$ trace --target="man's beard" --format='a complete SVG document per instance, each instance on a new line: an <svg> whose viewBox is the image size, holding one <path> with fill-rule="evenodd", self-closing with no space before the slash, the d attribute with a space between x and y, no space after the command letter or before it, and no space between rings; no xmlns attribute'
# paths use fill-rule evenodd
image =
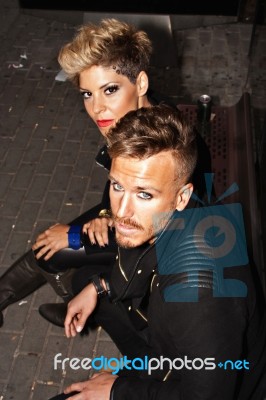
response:
<svg viewBox="0 0 266 400"><path fill-rule="evenodd" d="M121 238L121 239L116 236L118 235L115 235L115 239L119 247L121 247L127 249L134 248L140 246L145 243L149 241L154 237L152 228L151 230L150 228L150 234L148 231L147 237L148 238L144 239L136 244L130 240L131 239L125 237Z"/></svg>
<svg viewBox="0 0 266 400"><path fill-rule="evenodd" d="M145 236L140 242L134 244L134 238L128 238L125 236L120 238L115 235L116 241L119 247L126 248L132 248L140 246L146 242L152 243L156 237L162 230L166 225L173 211L169 211L164 213L163 213L158 217L154 219L153 225L149 227ZM114 222L120 223L128 227L131 227L143 232L145 231L144 227L133 220L129 218L119 218L113 215Z"/></svg>
<svg viewBox="0 0 266 400"><path fill-rule="evenodd" d="M131 227L140 231L140 232L144 232L145 230L143 226L139 224L135 221L129 218L121 218L114 216L113 217L114 222L122 224L129 228ZM133 248L138 246L146 242L145 238L142 242L136 244L131 242L135 240L134 239L128 238L125 236L121 238L118 237L116 232L115 238L118 245L119 246L123 248ZM148 235L149 237L149 232Z"/></svg>

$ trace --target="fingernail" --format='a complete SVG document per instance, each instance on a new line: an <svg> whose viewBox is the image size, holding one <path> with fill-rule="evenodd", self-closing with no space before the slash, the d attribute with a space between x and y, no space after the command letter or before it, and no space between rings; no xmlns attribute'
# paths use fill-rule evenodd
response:
<svg viewBox="0 0 266 400"><path fill-rule="evenodd" d="M82 330L82 327L81 326L77 326L76 330L79 334Z"/></svg>

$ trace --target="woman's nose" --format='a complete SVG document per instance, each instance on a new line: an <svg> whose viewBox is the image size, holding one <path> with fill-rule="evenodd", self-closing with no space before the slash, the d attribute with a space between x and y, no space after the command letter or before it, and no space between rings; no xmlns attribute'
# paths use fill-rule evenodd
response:
<svg viewBox="0 0 266 400"><path fill-rule="evenodd" d="M94 99L93 104L93 111L95 114L99 114L101 112L105 110L105 106L103 101L99 98L95 98L97 99Z"/></svg>

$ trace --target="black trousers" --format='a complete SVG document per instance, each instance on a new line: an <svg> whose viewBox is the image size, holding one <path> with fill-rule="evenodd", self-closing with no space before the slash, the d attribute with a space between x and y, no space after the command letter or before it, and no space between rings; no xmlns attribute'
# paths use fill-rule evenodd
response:
<svg viewBox="0 0 266 400"><path fill-rule="evenodd" d="M127 311L126 304L120 302L116 303L113 303L106 297L99 301L95 310L89 319L89 321L94 327L95 323L103 328L110 336L121 353L131 359L138 357L142 358L146 355L151 357L155 356L152 351L148 343L148 337L146 329L139 331L132 322ZM66 399L72 395L77 394L73 392L72 394L66 395L63 393L48 400L62 400ZM83 285L84 281L79 279L73 284L76 284L75 289L79 291L83 288L79 284ZM92 269L86 269L86 278L89 279L89 275L87 271ZM82 274L82 269L86 268L85 267L78 271ZM106 273L110 272L106 267Z"/></svg>

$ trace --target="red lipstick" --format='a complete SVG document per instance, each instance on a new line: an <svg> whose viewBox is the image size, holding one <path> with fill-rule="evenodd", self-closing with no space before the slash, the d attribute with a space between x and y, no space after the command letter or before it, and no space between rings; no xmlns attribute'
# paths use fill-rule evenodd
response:
<svg viewBox="0 0 266 400"><path fill-rule="evenodd" d="M113 122L115 120L111 119L109 120L98 120L96 121L98 126L101 128L110 126Z"/></svg>

